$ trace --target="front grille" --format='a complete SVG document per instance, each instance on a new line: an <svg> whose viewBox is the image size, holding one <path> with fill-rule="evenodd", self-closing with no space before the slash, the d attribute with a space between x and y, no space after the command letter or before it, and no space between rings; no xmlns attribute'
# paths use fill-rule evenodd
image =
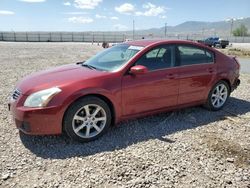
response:
<svg viewBox="0 0 250 188"><path fill-rule="evenodd" d="M17 89L15 89L12 95L12 99L17 100L21 94L21 92Z"/></svg>

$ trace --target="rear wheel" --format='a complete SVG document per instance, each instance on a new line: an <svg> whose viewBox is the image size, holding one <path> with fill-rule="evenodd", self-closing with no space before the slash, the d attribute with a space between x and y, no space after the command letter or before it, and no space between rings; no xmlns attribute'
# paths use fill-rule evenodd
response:
<svg viewBox="0 0 250 188"><path fill-rule="evenodd" d="M230 89L228 83L224 81L219 81L211 90L208 96L207 103L206 101L205 107L209 109L209 110L216 111L221 109L226 103L230 94Z"/></svg>
<svg viewBox="0 0 250 188"><path fill-rule="evenodd" d="M70 137L75 140L82 142L86 142L91 141L96 139L105 133L109 127L111 123L111 113L108 105L102 100L96 97L87 97L79 100L72 104L69 108L65 114L63 123L64 129L68 135Z"/></svg>

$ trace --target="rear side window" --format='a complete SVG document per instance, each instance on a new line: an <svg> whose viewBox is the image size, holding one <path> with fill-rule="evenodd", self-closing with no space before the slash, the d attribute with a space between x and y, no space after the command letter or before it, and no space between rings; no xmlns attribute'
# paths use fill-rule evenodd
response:
<svg viewBox="0 0 250 188"><path fill-rule="evenodd" d="M207 51L207 50L202 48L198 48L194 46L188 46L182 45L184 46L178 46L177 49L177 57L178 55L177 61L178 59L177 65L181 66L198 64L202 64L213 63L214 61L214 56L212 52Z"/></svg>

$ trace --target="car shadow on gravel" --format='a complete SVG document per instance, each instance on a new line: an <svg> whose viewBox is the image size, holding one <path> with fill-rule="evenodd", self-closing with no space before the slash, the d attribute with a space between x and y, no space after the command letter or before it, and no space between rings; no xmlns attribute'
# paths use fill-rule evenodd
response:
<svg viewBox="0 0 250 188"><path fill-rule="evenodd" d="M170 112L129 121L121 123L119 127L114 127L98 140L87 143L80 143L70 140L66 135L56 136L28 136L20 133L20 138L26 148L36 155L43 158L63 159L72 157L93 155L99 153L112 151L122 149L134 144L152 139L158 139L169 144L176 142L166 137L174 133L207 125L210 123L222 120L226 117L242 115L250 111L250 102L232 97L231 97L223 110L215 112L208 111L201 107L188 108L178 111Z"/></svg>

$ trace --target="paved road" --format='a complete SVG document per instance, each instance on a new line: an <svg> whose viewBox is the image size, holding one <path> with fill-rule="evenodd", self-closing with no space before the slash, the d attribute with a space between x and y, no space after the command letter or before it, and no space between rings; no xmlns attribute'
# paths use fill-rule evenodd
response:
<svg viewBox="0 0 250 188"><path fill-rule="evenodd" d="M241 72L244 73L250 73L250 58L238 58L239 61L241 66Z"/></svg>

